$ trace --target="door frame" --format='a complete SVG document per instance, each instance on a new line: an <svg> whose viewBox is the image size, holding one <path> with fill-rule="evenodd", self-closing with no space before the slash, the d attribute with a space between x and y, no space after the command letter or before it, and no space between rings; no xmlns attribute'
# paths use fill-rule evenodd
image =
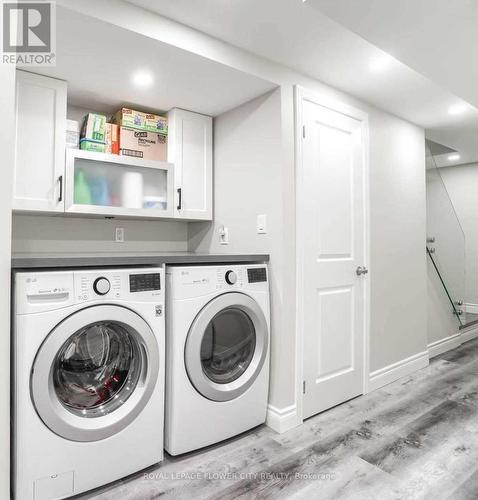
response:
<svg viewBox="0 0 478 500"><path fill-rule="evenodd" d="M369 177L369 135L368 114L360 109L353 107L327 95L311 91L303 87L295 85L294 90L295 140L295 172L296 194L295 198L296 220L296 233L295 237L296 251L296 370L295 404L299 424L303 422L303 403L304 359L305 340L303 319L304 307L303 285L304 281L304 261L303 234L305 234L305 217L301 201L303 199L304 187L302 156L303 122L302 109L302 102L307 101L346 114L362 123L364 178L363 194L364 202L364 265L371 271L370 258L370 200ZM370 361L370 277L364 281L364 313L363 336L363 394L369 393Z"/></svg>

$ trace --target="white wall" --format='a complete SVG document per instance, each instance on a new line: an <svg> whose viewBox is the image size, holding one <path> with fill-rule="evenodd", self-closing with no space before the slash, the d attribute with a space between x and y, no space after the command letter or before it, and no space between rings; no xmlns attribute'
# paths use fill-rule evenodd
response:
<svg viewBox="0 0 478 500"><path fill-rule="evenodd" d="M12 125L15 121L14 113L15 79L15 67L8 65L0 64L0 107L2 114L2 119L0 123L0 151L2 151L0 193L0 279L2 290L0 297L0 444L0 498L5 499L10 498L10 487L9 483L10 475L10 339L10 299L11 225L11 213L13 185L14 143L14 129Z"/></svg>
<svg viewBox="0 0 478 500"><path fill-rule="evenodd" d="M134 252L187 251L187 223L154 221L94 219L56 216L51 217L35 215L13 215L13 234L12 251L18 256L25 254L66 254L110 252ZM115 227L123 227L125 231L125 243L114 243Z"/></svg>
<svg viewBox="0 0 478 500"><path fill-rule="evenodd" d="M439 170L462 227L465 238L465 268L466 290L464 299L466 303L478 304L478 189L478 163L472 164L441 168ZM460 244L459 240L456 245Z"/></svg>
<svg viewBox="0 0 478 500"><path fill-rule="evenodd" d="M425 351L427 346L426 327L427 274L426 267L426 221L425 156L424 133L422 129L381 111L372 108L369 112L370 136L370 164L371 276L371 297L370 368L372 372L418 353Z"/></svg>

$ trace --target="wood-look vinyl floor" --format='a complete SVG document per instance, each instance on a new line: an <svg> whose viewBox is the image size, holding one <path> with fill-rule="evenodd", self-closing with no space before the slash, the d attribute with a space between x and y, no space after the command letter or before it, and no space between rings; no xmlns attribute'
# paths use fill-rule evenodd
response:
<svg viewBox="0 0 478 500"><path fill-rule="evenodd" d="M338 499L368 500L409 499L478 499L478 338L433 359L428 367L381 389L343 404L308 420L301 426L281 435L263 426L223 443L180 457L167 456L162 464L77 498L110 500L165 499L315 499L319 500Z"/></svg>

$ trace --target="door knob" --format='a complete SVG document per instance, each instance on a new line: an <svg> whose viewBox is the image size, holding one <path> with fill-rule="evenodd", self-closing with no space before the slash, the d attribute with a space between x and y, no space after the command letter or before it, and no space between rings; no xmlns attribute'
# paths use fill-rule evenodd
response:
<svg viewBox="0 0 478 500"><path fill-rule="evenodd" d="M367 268L363 266L358 266L356 270L356 274L359 276L363 274L367 274L368 273L368 269Z"/></svg>

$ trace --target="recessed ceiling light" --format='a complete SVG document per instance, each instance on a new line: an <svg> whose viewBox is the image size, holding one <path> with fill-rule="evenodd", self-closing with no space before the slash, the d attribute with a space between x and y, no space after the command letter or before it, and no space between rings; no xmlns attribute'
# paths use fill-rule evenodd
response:
<svg viewBox="0 0 478 500"><path fill-rule="evenodd" d="M460 155L458 154L452 154L448 156L448 160L451 161L456 161L460 159Z"/></svg>
<svg viewBox="0 0 478 500"><path fill-rule="evenodd" d="M466 104L460 103L458 104L456 104L449 107L448 112L451 115L458 115L463 113L467 110L468 106Z"/></svg>
<svg viewBox="0 0 478 500"><path fill-rule="evenodd" d="M147 71L138 71L132 74L132 82L138 87L143 87L143 88L151 86L153 84L154 78L151 72Z"/></svg>
<svg viewBox="0 0 478 500"><path fill-rule="evenodd" d="M384 54L379 56L372 59L369 63L369 70L375 73L379 73L384 71L388 69L391 65L393 60L393 57L387 54Z"/></svg>

